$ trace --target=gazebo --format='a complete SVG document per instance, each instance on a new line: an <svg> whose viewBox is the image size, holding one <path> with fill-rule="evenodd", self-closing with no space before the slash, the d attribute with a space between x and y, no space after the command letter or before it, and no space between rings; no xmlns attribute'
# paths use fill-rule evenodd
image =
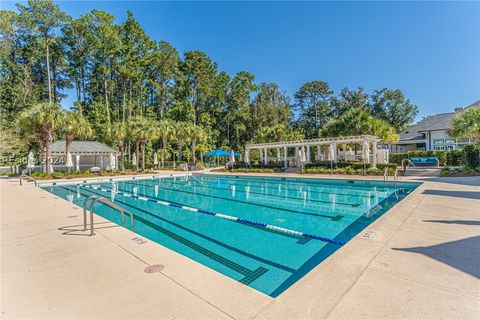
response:
<svg viewBox="0 0 480 320"><path fill-rule="evenodd" d="M117 157L121 154L112 148L104 144L97 141L72 141L70 149L74 166L78 168L85 168L96 167L105 168L109 165L110 153ZM58 140L52 144L51 151L53 159L59 159L58 163L65 163L66 159L65 148L65 140Z"/></svg>
<svg viewBox="0 0 480 320"><path fill-rule="evenodd" d="M349 160L361 160L368 163L372 163L374 166L378 163L377 158L377 145L380 140L378 137L371 135L361 135L359 136L348 136L328 138L322 138L306 140L287 141L255 144L248 144L245 148L245 158L247 163L250 164L250 156L251 150L258 149L260 153L260 161L267 165L269 160L268 151L272 149L276 150L276 156L274 159L278 162L283 162L286 169L288 166L288 153L290 147L295 149L294 159L297 161L300 150L305 150L306 163L312 162L311 156L312 148L316 148L316 161L323 161L328 159L328 150L332 145L333 149L333 162L340 160L348 161ZM355 145L359 148L353 148L361 151L364 144L368 144L370 152L367 159L362 159L362 155L348 149L347 146Z"/></svg>

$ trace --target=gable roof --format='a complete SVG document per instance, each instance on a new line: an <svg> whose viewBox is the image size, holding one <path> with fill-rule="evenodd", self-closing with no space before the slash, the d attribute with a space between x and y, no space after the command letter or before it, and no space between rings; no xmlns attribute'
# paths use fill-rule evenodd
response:
<svg viewBox="0 0 480 320"><path fill-rule="evenodd" d="M80 154L81 155L110 155L111 152L115 155L120 153L119 152L108 146L104 144L97 141L72 141L70 151L72 155ZM52 149L52 154L56 154L65 155L65 140L58 140L52 144L51 151Z"/></svg>
<svg viewBox="0 0 480 320"><path fill-rule="evenodd" d="M451 128L453 118L460 112L472 107L480 107L480 100L471 104L464 108L458 108L455 112L445 113L435 115L427 117L423 119L419 122L406 129L400 133L399 141L412 140L420 140L425 139L422 134L424 132L430 131L447 130Z"/></svg>

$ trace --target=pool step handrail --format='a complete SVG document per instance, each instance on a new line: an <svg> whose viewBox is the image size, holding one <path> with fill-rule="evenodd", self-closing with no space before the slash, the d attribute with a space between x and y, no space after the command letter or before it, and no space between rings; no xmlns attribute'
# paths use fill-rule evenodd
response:
<svg viewBox="0 0 480 320"><path fill-rule="evenodd" d="M83 231L87 231L87 215L86 211L87 211L86 207L90 199L91 201L89 208L90 212L90 236L94 236L94 225L93 208L95 203L98 202L105 204L118 211L122 214L122 226L125 226L125 214L128 214L130 216L131 224L131 230L134 231L134 218L132 213L118 205L103 197L94 195L85 199L83 203L83 221L84 227Z"/></svg>
<svg viewBox="0 0 480 320"><path fill-rule="evenodd" d="M397 182L399 179L398 172L398 168L396 168L394 174L394 182Z"/></svg>
<svg viewBox="0 0 480 320"><path fill-rule="evenodd" d="M22 185L23 185L22 180L24 178L28 178L28 181L33 181L36 187L37 185L37 180L28 175L24 173L25 174L21 174L19 178L19 184Z"/></svg>
<svg viewBox="0 0 480 320"><path fill-rule="evenodd" d="M383 178L383 179L385 183L388 179L388 170L386 167L384 171Z"/></svg>

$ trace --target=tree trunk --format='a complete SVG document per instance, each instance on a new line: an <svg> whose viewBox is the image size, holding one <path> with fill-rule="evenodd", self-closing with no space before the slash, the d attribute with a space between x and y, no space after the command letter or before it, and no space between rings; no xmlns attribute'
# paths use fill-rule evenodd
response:
<svg viewBox="0 0 480 320"><path fill-rule="evenodd" d="M138 166L140 154L139 156L139 141L137 141L135 147L135 152L137 159L136 171L138 171Z"/></svg>
<svg viewBox="0 0 480 320"><path fill-rule="evenodd" d="M107 124L110 124L110 113L108 97L107 80L105 76L104 80L104 84L105 98L105 103L107 114Z"/></svg>
<svg viewBox="0 0 480 320"><path fill-rule="evenodd" d="M183 139L179 139L178 142L178 161L180 162L182 159L182 155L183 143Z"/></svg>
<svg viewBox="0 0 480 320"><path fill-rule="evenodd" d="M141 143L142 159L142 173L146 172L145 171L145 150L146 140L143 140Z"/></svg>
<svg viewBox="0 0 480 320"><path fill-rule="evenodd" d="M46 146L46 150L47 168L47 173L49 174L51 173L50 166L50 165L54 166L53 165L51 154L51 146L53 138L51 130L47 132Z"/></svg>
<svg viewBox="0 0 480 320"><path fill-rule="evenodd" d="M52 103L52 92L51 87L50 70L49 45L47 40L46 51L46 64L47 74L48 88L48 92L49 102Z"/></svg>
<svg viewBox="0 0 480 320"><path fill-rule="evenodd" d="M168 159L167 144L168 143L167 138L165 135L164 137L162 137L163 156L163 157L161 158Z"/></svg>
<svg viewBox="0 0 480 320"><path fill-rule="evenodd" d="M193 139L192 140L192 152L193 162L196 162L196 154L195 156L196 151L196 147L197 139L195 138Z"/></svg>
<svg viewBox="0 0 480 320"><path fill-rule="evenodd" d="M67 161L67 157L69 152L70 152L72 140L73 140L73 137L66 135L65 138L65 147L66 145L65 152L65 162ZM71 172L71 167L68 167L68 172Z"/></svg>
<svg viewBox="0 0 480 320"><path fill-rule="evenodd" d="M122 160L121 166L121 170L124 171L125 169L125 145L124 141L119 141L119 146L121 154L120 156Z"/></svg>

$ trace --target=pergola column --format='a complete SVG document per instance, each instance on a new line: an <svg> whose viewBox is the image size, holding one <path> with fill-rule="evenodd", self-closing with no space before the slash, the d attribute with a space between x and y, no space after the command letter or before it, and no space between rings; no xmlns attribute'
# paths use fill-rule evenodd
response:
<svg viewBox="0 0 480 320"><path fill-rule="evenodd" d="M246 148L245 153L245 160L247 160L246 162L249 166L251 161L250 158L250 149L248 148Z"/></svg>
<svg viewBox="0 0 480 320"><path fill-rule="evenodd" d="M347 161L346 147L346 143L343 143L342 147L343 151L343 155L344 161Z"/></svg>
<svg viewBox="0 0 480 320"><path fill-rule="evenodd" d="M260 159L260 163L264 162L263 161L263 149L261 148L259 148Z"/></svg>
<svg viewBox="0 0 480 320"><path fill-rule="evenodd" d="M373 157L372 161L373 163L373 167L376 168L377 160L377 142L376 141L372 142L373 146L372 147Z"/></svg>
<svg viewBox="0 0 480 320"><path fill-rule="evenodd" d="M311 154L310 145L307 145L306 152L306 162L309 163L310 163L311 159Z"/></svg>
<svg viewBox="0 0 480 320"><path fill-rule="evenodd" d="M287 168L288 168L288 164L287 153L287 146L284 146L284 167Z"/></svg>
<svg viewBox="0 0 480 320"><path fill-rule="evenodd" d="M268 163L268 150L266 146L264 149L265 158L264 156L264 164L267 165Z"/></svg>
<svg viewBox="0 0 480 320"><path fill-rule="evenodd" d="M336 142L333 143L334 155L334 162L337 162L338 160L338 146Z"/></svg>
<svg viewBox="0 0 480 320"><path fill-rule="evenodd" d="M276 148L277 160L276 158L277 162L280 162L281 157L280 152L280 148Z"/></svg>
<svg viewBox="0 0 480 320"><path fill-rule="evenodd" d="M297 145L295 148L295 164L298 168L299 161L298 156L299 152L299 148Z"/></svg>
<svg viewBox="0 0 480 320"><path fill-rule="evenodd" d="M321 156L321 146L319 145L317 145L317 153L316 157L317 161L320 161L321 159L320 154Z"/></svg>
<svg viewBox="0 0 480 320"><path fill-rule="evenodd" d="M104 163L103 155L100 155L100 168L103 169Z"/></svg>

